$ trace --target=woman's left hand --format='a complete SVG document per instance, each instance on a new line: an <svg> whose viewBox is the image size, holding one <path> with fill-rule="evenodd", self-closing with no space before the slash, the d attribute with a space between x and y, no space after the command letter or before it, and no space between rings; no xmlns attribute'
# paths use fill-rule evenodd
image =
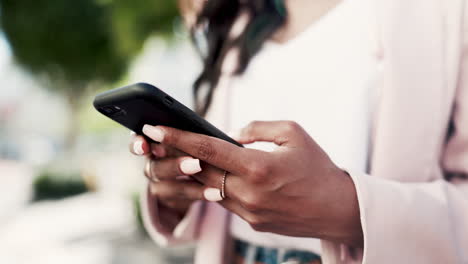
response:
<svg viewBox="0 0 468 264"><path fill-rule="evenodd" d="M192 176L208 187L220 189L224 171L228 171L225 188L227 198L219 202L224 207L246 220L255 230L297 237L314 237L362 247L363 238L356 192L353 182L347 173L337 167L320 147L297 123L288 121L266 122L255 121L245 128L237 139L242 145L259 141L272 142L279 146L275 151L267 152L239 147L225 141L215 138L162 126L145 126L143 132L154 140L176 148L202 161L202 171ZM173 164L174 168L179 168L181 164ZM215 189L210 189L212 197ZM164 175L176 177L180 175Z"/></svg>

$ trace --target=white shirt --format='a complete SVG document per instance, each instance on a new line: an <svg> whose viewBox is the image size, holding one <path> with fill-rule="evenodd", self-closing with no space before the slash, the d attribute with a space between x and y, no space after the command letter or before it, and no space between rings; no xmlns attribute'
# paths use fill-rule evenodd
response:
<svg viewBox="0 0 468 264"><path fill-rule="evenodd" d="M223 124L214 124L231 130L239 130L255 120L292 120L298 122L325 151L338 166L360 171L366 171L371 124L371 112L374 99L377 79L379 75L379 63L376 55L377 45L375 13L369 0L345 0L307 29L297 37L284 44L266 43L261 51L252 60L244 75L228 78L222 78L215 96L213 104L224 105L227 111L223 115ZM320 253L320 244L318 239L288 237L270 233L257 232L238 216L233 215L230 231L233 236L251 243L269 247L302 249ZM247 147L269 150L275 149L272 144L256 143Z"/></svg>

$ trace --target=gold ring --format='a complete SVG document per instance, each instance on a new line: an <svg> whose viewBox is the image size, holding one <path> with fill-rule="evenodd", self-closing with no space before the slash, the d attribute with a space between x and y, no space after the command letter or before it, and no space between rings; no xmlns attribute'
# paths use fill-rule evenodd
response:
<svg viewBox="0 0 468 264"><path fill-rule="evenodd" d="M228 173L228 171L224 171L224 173L222 179L221 189L220 190L221 198L224 199L226 198L225 188L226 184L226 180Z"/></svg>
<svg viewBox="0 0 468 264"><path fill-rule="evenodd" d="M157 177L153 177L152 172L151 174L151 169L153 160L151 159L147 162L146 163L144 171L144 174L149 181L154 182L159 182L159 178L158 180Z"/></svg>

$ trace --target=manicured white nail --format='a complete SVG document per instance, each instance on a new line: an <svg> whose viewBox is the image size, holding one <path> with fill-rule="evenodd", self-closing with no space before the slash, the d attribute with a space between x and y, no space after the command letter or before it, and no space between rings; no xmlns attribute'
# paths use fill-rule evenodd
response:
<svg viewBox="0 0 468 264"><path fill-rule="evenodd" d="M157 142L162 142L164 138L165 134L163 130L158 127L156 127L148 125L144 125L143 129L143 133L152 139Z"/></svg>
<svg viewBox="0 0 468 264"><path fill-rule="evenodd" d="M182 161L180 165L180 170L185 174L190 175L195 174L201 171L202 170L201 168L199 159L193 159L189 158Z"/></svg>
<svg viewBox="0 0 468 264"><path fill-rule="evenodd" d="M139 140L137 141L135 141L133 147L134 153L141 156L142 154L143 156L144 152L142 145L143 147L143 141Z"/></svg>
<svg viewBox="0 0 468 264"><path fill-rule="evenodd" d="M137 134L133 131L130 131L130 136L133 136Z"/></svg>
<svg viewBox="0 0 468 264"><path fill-rule="evenodd" d="M156 195L157 193L157 189L155 184L151 184L151 182L149 186L150 192L152 195Z"/></svg>
<svg viewBox="0 0 468 264"><path fill-rule="evenodd" d="M212 202L218 202L223 200L222 196L221 198L221 193L219 189L213 188L207 188L206 190L205 188L204 195L205 199Z"/></svg>

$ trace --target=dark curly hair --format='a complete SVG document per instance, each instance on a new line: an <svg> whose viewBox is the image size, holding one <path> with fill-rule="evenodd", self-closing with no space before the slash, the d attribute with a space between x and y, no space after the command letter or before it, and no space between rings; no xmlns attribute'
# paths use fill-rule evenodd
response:
<svg viewBox="0 0 468 264"><path fill-rule="evenodd" d="M250 61L258 52L261 48L264 42L272 36L286 21L286 9L284 4L284 0L208 0L205 4L203 9L198 16L196 24L192 30L192 38L199 49L203 62L203 69L200 75L196 80L194 84L194 92L196 109L199 114L205 115L209 108L212 100L214 90L218 83L221 73L221 65L229 48L236 47L239 51L239 64L234 74L240 74L244 72L248 66ZM241 12L247 12L250 18L243 32L237 38L230 40L228 37L232 27L239 16ZM201 97L201 88L207 88L202 98ZM200 34L203 41L199 40Z"/></svg>

